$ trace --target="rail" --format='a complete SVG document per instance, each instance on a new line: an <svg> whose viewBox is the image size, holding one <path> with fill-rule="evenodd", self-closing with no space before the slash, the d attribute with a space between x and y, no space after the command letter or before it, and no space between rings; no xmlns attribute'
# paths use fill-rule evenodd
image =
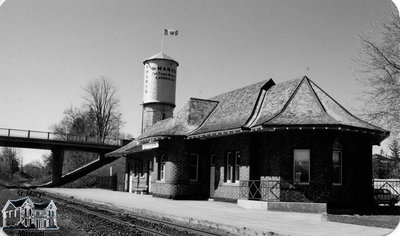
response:
<svg viewBox="0 0 400 236"><path fill-rule="evenodd" d="M380 205L388 205L390 206L399 205L400 195L400 179L375 179L373 184L374 190L374 200L375 204Z"/></svg>
<svg viewBox="0 0 400 236"><path fill-rule="evenodd" d="M352 185L341 186L337 186L320 182L311 182L304 184L296 182L279 179L275 180L241 180L239 184L240 194L240 199L244 199L264 201L304 202L334 202L336 198L343 199L348 198L352 191ZM376 179L372 181L371 192L373 188L374 200L375 205L386 205L395 206L400 205L400 179Z"/></svg>
<svg viewBox="0 0 400 236"><path fill-rule="evenodd" d="M48 132L29 130L14 129L0 128L0 137L18 138L37 139L45 140L52 141L50 140L59 141L66 141L76 143L98 144L102 144L120 146L122 145L122 139L115 139L107 138L103 139L95 137L66 134L62 134L58 133Z"/></svg>
<svg viewBox="0 0 400 236"><path fill-rule="evenodd" d="M266 201L274 201L297 202L326 202L329 197L331 190L328 186L320 182L310 182L305 184L291 181L279 180L241 180L239 184L240 194L240 198L244 199Z"/></svg>

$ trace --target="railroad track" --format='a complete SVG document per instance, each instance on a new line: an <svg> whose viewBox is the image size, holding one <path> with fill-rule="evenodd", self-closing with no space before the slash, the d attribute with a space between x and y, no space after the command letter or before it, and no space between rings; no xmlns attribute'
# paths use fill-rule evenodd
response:
<svg viewBox="0 0 400 236"><path fill-rule="evenodd" d="M170 222L136 214L130 212L128 214L120 211L107 209L100 206L77 200L72 201L64 198L58 195L56 196L52 194L53 200L56 199L61 200L66 206L86 214L92 215L111 222L131 227L139 231L152 235L170 236L171 235L193 235L216 236L221 236L234 235L230 233L221 233L178 224L176 223ZM173 231L173 233L169 233L161 232L159 229L169 231ZM147 224L151 226L142 226ZM49 194L46 192L47 196ZM156 225L157 227L153 227ZM151 229L156 228L158 229Z"/></svg>
<svg viewBox="0 0 400 236"><path fill-rule="evenodd" d="M95 216L106 220L112 222L126 226L131 227L139 231L150 234L154 235L169 236L171 235L169 234L168 234L154 230L135 224L131 223L132 222L122 220L115 217L111 217L94 211L91 211L86 208L81 207L74 205L67 204L67 207L83 212L90 215L94 215Z"/></svg>

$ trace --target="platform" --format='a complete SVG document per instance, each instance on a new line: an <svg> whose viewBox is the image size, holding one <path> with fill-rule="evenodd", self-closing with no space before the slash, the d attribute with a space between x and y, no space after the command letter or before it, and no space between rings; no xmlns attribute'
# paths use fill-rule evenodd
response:
<svg viewBox="0 0 400 236"><path fill-rule="evenodd" d="M242 235L294 235L305 236L316 235L320 236L355 235L371 236L384 235L390 233L392 229L345 224L325 221L321 214L267 211L254 209L244 209L233 203L212 201L172 200L153 197L149 195L144 195L99 189L88 189L52 188L50 189L40 189L40 190L81 200L127 210L155 216L171 218L177 220L221 228Z"/></svg>

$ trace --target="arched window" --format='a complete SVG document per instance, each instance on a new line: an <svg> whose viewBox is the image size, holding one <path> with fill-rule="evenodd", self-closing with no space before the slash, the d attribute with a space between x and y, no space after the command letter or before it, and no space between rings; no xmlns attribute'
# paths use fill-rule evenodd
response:
<svg viewBox="0 0 400 236"><path fill-rule="evenodd" d="M342 148L341 144L337 141L336 140L333 144L333 149L336 150L342 150Z"/></svg>
<svg viewBox="0 0 400 236"><path fill-rule="evenodd" d="M339 142L335 141L333 145L332 154L332 184L335 185L342 185L342 147Z"/></svg>

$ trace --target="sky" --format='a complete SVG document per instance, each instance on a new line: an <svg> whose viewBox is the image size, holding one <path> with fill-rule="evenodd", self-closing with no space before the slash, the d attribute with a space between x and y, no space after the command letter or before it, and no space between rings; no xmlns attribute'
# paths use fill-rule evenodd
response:
<svg viewBox="0 0 400 236"><path fill-rule="evenodd" d="M356 59L360 57L360 35L368 35L379 41L383 22L390 20L390 14L397 11L394 4L387 0L279 0L200 0L151 0L147 1L117 0L7 0L0 9L0 107L3 111L0 117L0 128L8 128L50 131L51 126L62 119L64 110L72 106L80 106L83 102L84 89L91 80L100 76L107 76L118 90L120 101L120 110L126 123L122 131L137 137L140 133L144 70L142 62L160 51L163 28L179 30L179 36L168 36L164 38L163 51L180 63L177 74L176 111L191 97L207 98L254 83L271 78L277 83L306 75L346 108L355 114L363 107L359 99L362 88L357 78L361 77ZM25 163L40 159L43 151L22 150Z"/></svg>

